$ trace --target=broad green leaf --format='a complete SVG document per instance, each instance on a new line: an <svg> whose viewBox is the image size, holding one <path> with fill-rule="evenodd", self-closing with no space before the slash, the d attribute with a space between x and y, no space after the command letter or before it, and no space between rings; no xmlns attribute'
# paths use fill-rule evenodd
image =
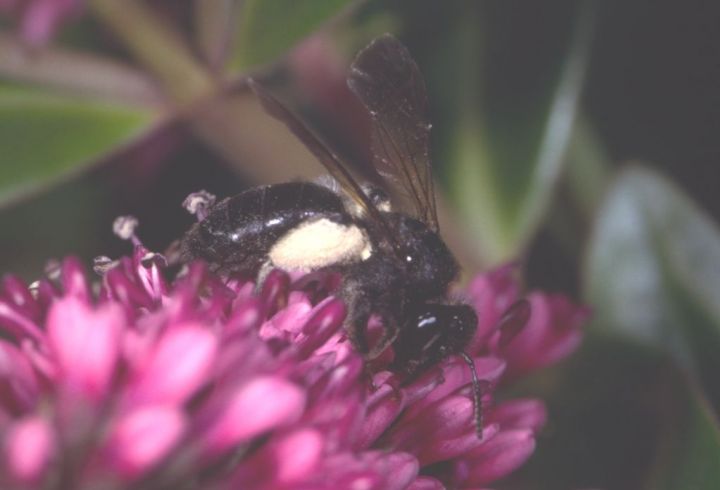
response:
<svg viewBox="0 0 720 490"><path fill-rule="evenodd" d="M273 61L304 37L308 35L326 21L351 4L352 0L245 0L240 17L240 24L236 35L235 50L232 62L233 68L244 69Z"/></svg>
<svg viewBox="0 0 720 490"><path fill-rule="evenodd" d="M717 423L705 399L669 357L652 348L606 335L590 334L579 352L566 364L538 374L513 390L512 396L535 396L547 401L550 422L538 439L536 454L515 478L513 488L523 488L527 490L554 490L560 488L631 488L641 490L669 490L674 489L711 490L720 488L720 434Z"/></svg>
<svg viewBox="0 0 720 490"><path fill-rule="evenodd" d="M587 299L596 309L598 327L635 339L645 344L657 346L672 354L679 364L698 376L715 407L720 407L720 384L717 379L720 368L720 236L717 226L675 186L650 170L634 167L623 172L610 190L596 223L585 272L585 286Z"/></svg>
<svg viewBox="0 0 720 490"><path fill-rule="evenodd" d="M138 135L154 121L153 114L140 108L116 105L0 85L0 206L27 193L39 190L44 186L78 171L113 149Z"/></svg>
<svg viewBox="0 0 720 490"><path fill-rule="evenodd" d="M456 201L473 236L487 261L496 262L516 257L530 238L548 209L555 184L559 177L572 130L587 64L594 13L591 2L579 2L574 15L553 16L537 6L533 8L539 16L534 25L532 38L526 39L522 30L529 13L504 4L496 4L477 13L487 26L483 40L466 37L456 40L458 56L452 57L461 69L477 65L477 60L486 59L481 75L450 74L458 81L456 89L460 124L449 137L448 152L444 159L450 163L449 180ZM537 61L528 68L513 65L523 59L504 45L513 45L515 49L532 50ZM536 38L548 40L542 47L532 40ZM477 18L469 28L476 29Z"/></svg>

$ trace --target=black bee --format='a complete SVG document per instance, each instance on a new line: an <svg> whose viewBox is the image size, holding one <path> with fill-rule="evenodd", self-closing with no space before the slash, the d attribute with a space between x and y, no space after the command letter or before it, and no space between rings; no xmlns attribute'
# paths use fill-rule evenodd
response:
<svg viewBox="0 0 720 490"><path fill-rule="evenodd" d="M180 249L185 261L201 257L222 273L249 271L263 275L272 268L291 270L334 270L343 273L340 294L348 306L346 333L356 348L370 361L391 345L395 354L392 368L412 378L425 368L455 354L462 355L472 369L479 426L479 385L471 359L462 351L477 329L476 312L468 305L451 301L447 297L448 288L460 270L456 260L440 237L429 155L429 127L425 87L418 67L404 46L387 34L373 41L353 61L348 79L349 87L368 109L372 122L372 147L375 167L387 182L386 189L359 184L336 155L307 126L257 83L249 82L268 113L280 120L311 150L339 185L340 192L316 183L296 182L256 187L211 206L207 217L193 226L181 240ZM385 330L381 339L371 345L366 336L366 326L372 313L381 316ZM391 201L403 201L407 208L401 212L392 210Z"/></svg>

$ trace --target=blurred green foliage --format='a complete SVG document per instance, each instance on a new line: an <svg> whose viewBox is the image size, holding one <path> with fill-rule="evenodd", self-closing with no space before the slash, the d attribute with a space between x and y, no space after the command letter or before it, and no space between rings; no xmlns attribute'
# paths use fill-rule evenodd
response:
<svg viewBox="0 0 720 490"><path fill-rule="evenodd" d="M513 389L512 395L527 394L541 397L547 401L551 418L550 427L538 440L539 449L528 465L510 480L508 488L553 489L592 488L623 489L713 489L720 483L719 465L720 437L715 414L695 385L670 359L653 348L603 333L591 332L578 353L564 366L539 374Z"/></svg>
<svg viewBox="0 0 720 490"><path fill-rule="evenodd" d="M3 84L0 88L0 146L4 163L0 168L0 205L29 192L35 191L55 180L59 180L76 173L145 131L154 120L153 111L139 107L131 107L90 100L86 98L70 97Z"/></svg>
<svg viewBox="0 0 720 490"><path fill-rule="evenodd" d="M720 232L714 223L671 183L641 166L624 171L613 186L600 210L589 252L585 277L587 294L597 311L595 317L597 328L631 338L645 344L655 346L671 354L678 363L699 378L716 409L720 408L720 387L715 376L720 370L720 279L717 267L720 262Z"/></svg>
<svg viewBox="0 0 720 490"><path fill-rule="evenodd" d="M457 85L455 106L460 116L448 141L443 144L453 196L476 244L492 264L519 256L545 216L561 173L572 131L589 56L595 12L593 2L579 2L562 19L551 19L533 34L547 43L533 48L534 63L545 64L542 72L528 73L506 64L514 50L504 42L509 35L501 29L512 29L514 19L502 8L476 8L475 18L467 16L462 26L468 34L457 37L454 49L465 63L456 64L449 76ZM474 28L482 22L490 34L474 42L467 37L480 34ZM471 63L476 59L485 59L483 64ZM537 12L541 19L544 12Z"/></svg>
<svg viewBox="0 0 720 490"><path fill-rule="evenodd" d="M239 23L231 63L234 68L246 70L251 67L274 61L300 40L310 34L324 22L350 6L351 0L325 0L300 2L292 0L246 0L238 17Z"/></svg>

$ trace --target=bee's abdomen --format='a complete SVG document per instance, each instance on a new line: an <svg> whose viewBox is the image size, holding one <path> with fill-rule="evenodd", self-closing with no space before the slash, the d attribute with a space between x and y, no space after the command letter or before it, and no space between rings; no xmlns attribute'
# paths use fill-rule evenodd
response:
<svg viewBox="0 0 720 490"><path fill-rule="evenodd" d="M199 258L208 261L213 269L229 272L245 271L255 272L266 259L273 246L282 238L305 224L322 219L343 225L349 223L350 219L339 196L326 188L308 182L292 182L254 188L220 202L213 207L206 218L192 227L182 239L181 249L184 262Z"/></svg>

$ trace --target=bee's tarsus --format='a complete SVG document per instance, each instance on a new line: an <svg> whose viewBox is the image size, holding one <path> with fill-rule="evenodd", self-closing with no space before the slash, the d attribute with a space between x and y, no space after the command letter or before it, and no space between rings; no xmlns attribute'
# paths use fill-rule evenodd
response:
<svg viewBox="0 0 720 490"><path fill-rule="evenodd" d="M482 440L483 437L483 414L482 399L483 389L477 374L474 362L470 356L462 350L459 354L467 364L470 370L472 379L473 389L474 413L475 426L477 437Z"/></svg>

